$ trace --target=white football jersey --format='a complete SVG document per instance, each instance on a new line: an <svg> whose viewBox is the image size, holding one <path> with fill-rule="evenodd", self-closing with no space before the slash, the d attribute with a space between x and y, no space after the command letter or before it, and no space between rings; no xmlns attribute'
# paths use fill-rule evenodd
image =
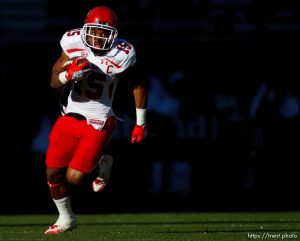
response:
<svg viewBox="0 0 300 241"><path fill-rule="evenodd" d="M97 129L102 129L103 126L107 118L115 115L112 109L112 105L114 96L118 81L117 74L121 73L136 63L136 56L134 47L130 43L123 39L116 39L111 49L104 54L100 56L95 55L90 48L85 46L81 38L81 33L82 29L73 29L64 34L60 42L62 48L69 58L80 57L85 57L91 64L92 70L92 74L85 79L72 82L72 87L68 97L68 101L67 105L64 109L65 113L73 112L81 114L87 117L87 121Z"/></svg>

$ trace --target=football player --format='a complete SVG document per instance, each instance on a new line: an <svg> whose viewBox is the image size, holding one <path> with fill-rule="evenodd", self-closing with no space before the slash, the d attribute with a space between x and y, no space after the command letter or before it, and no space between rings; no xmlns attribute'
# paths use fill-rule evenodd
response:
<svg viewBox="0 0 300 241"><path fill-rule="evenodd" d="M59 216L56 222L45 231L46 235L59 234L74 229L77 225L77 221L70 204L70 185L76 185L82 182L83 178L94 170L99 170L99 174L91 186L95 192L101 191L106 186L113 161L112 156L103 154L112 136L116 120L112 105L117 84L119 74L132 68L136 61L136 54L134 46L124 39L118 38L118 21L117 16L113 10L104 6L98 6L89 11L85 19L85 23L82 28L74 29L66 32L62 37L60 43L62 51L60 56L53 66L51 80L51 87L59 90L69 89L66 102L62 112L53 127L49 136L49 143L46 155L46 175L51 196L57 208ZM146 118L147 94L145 86L139 82L132 86L136 110L136 124L133 129L131 143L138 143L146 137Z"/></svg>

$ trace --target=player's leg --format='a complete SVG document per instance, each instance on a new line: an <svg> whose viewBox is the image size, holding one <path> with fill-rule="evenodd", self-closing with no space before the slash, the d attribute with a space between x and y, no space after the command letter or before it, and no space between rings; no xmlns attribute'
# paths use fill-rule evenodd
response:
<svg viewBox="0 0 300 241"><path fill-rule="evenodd" d="M57 169L47 168L47 174L48 184L51 195L59 213L59 217L54 225L50 226L45 232L45 234L59 234L74 229L77 225L77 220L73 212L70 204L69 189L69 185L76 185L81 183L83 179L86 174L82 172L73 169L69 167L67 170L63 169Z"/></svg>
<svg viewBox="0 0 300 241"><path fill-rule="evenodd" d="M45 231L45 234L57 234L65 232L74 229L77 225L77 221L70 204L69 191L69 184L65 178L66 168L47 168L46 172L47 176L49 190L55 204L58 210L59 216L56 222Z"/></svg>
<svg viewBox="0 0 300 241"><path fill-rule="evenodd" d="M69 183L66 178L66 174L69 163L72 158L75 149L78 141L74 138L69 138L72 133L77 130L76 125L76 120L62 116L58 119L53 128L50 134L49 138L49 142L48 149L46 155L46 165L47 167L46 172L48 185L51 196L55 205L56 205L59 215L59 216L56 222L46 230L45 234L58 234L72 229L76 227L76 219L71 207L70 202Z"/></svg>
<svg viewBox="0 0 300 241"><path fill-rule="evenodd" d="M99 192L103 190L107 185L109 180L112 167L113 163L113 158L111 155L107 154L106 154L101 157L98 165L96 169L97 171L97 176L93 182L92 184L92 188L94 192Z"/></svg>
<svg viewBox="0 0 300 241"><path fill-rule="evenodd" d="M96 192L101 191L106 186L109 179L113 161L112 155L102 155L111 138L113 129L115 125L115 117L111 117L107 119L104 128L100 131L96 130L91 126L89 126L89 130L86 130L84 139L83 137L77 148L75 155L70 164L70 165L74 170L78 170L87 173L96 172L96 178L92 184L92 189Z"/></svg>

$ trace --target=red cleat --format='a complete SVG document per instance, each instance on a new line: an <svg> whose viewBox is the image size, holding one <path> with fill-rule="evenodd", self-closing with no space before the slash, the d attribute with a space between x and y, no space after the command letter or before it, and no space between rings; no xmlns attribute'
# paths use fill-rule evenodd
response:
<svg viewBox="0 0 300 241"><path fill-rule="evenodd" d="M74 220L73 220L65 225L63 225L55 224L51 226L46 230L44 234L47 235L54 235L61 234L65 232L70 231L76 228L77 226L77 222L75 218Z"/></svg>
<svg viewBox="0 0 300 241"><path fill-rule="evenodd" d="M113 160L112 156L108 155L103 155L100 160L99 163L99 172L98 177L94 180L92 184L92 188L94 192L99 192L103 190L107 185L109 180L111 170L113 162Z"/></svg>
<svg viewBox="0 0 300 241"><path fill-rule="evenodd" d="M53 235L60 234L64 232L63 228L60 227L60 225L54 224L54 225L49 227L45 232L46 235Z"/></svg>
<svg viewBox="0 0 300 241"><path fill-rule="evenodd" d="M92 188L94 192L99 192L101 191L106 187L109 180L110 179L103 180L105 179L100 179L102 178L98 177L93 181L92 186Z"/></svg>

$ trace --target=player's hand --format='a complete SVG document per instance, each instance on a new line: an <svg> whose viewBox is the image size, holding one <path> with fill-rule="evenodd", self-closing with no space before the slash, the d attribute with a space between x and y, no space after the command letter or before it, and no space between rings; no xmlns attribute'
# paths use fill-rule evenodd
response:
<svg viewBox="0 0 300 241"><path fill-rule="evenodd" d="M137 125L134 126L131 139L131 143L137 143L141 141L146 138L147 134L147 128L145 124L141 126Z"/></svg>
<svg viewBox="0 0 300 241"><path fill-rule="evenodd" d="M66 71L66 78L68 81L79 80L83 79L90 75L91 73L91 69L87 60L82 58L75 58L71 63L66 65L65 67Z"/></svg>

